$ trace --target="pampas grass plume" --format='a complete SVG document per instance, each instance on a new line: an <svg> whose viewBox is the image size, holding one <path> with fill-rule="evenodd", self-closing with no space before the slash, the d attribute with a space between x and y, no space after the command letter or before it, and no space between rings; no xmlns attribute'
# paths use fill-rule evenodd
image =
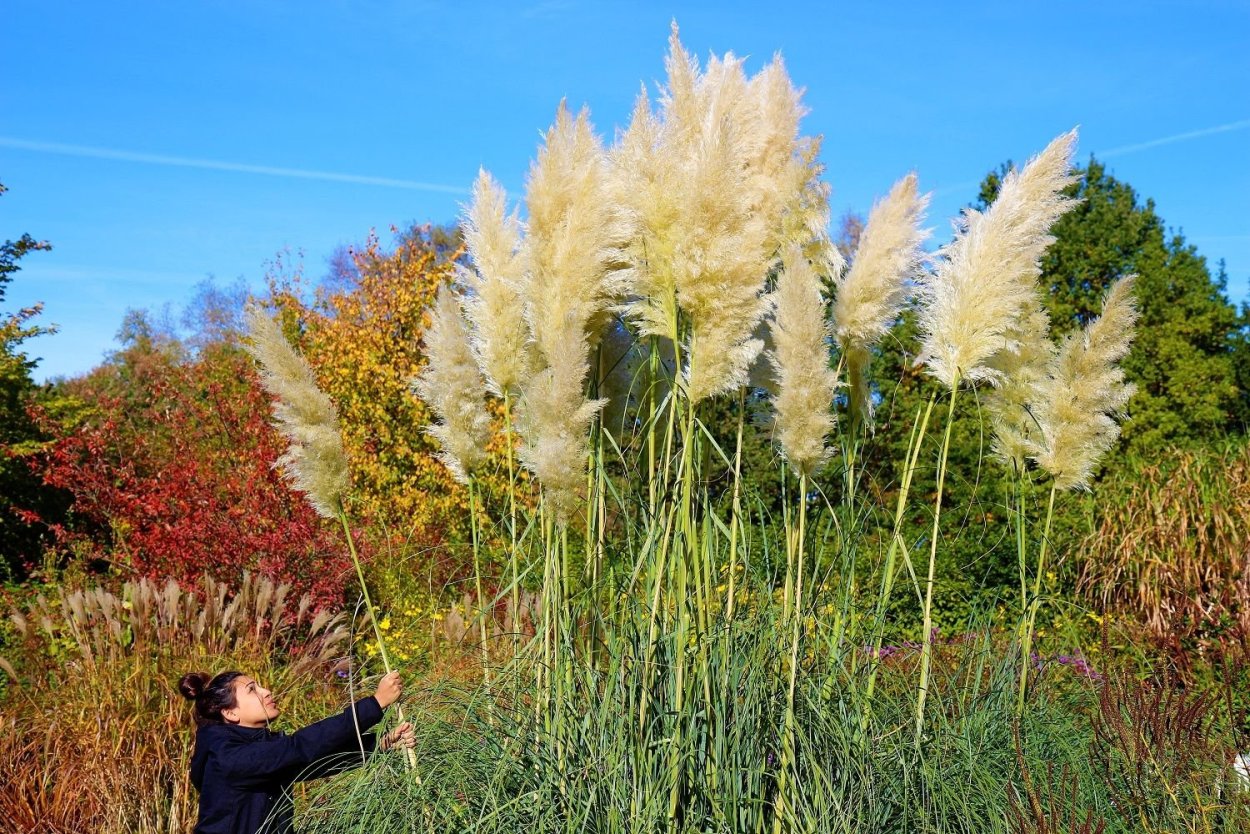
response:
<svg viewBox="0 0 1250 834"><path fill-rule="evenodd" d="M529 230L521 246L525 276L522 293L531 336L543 361L550 364L553 357L573 351L584 355L588 343L601 333L608 317L610 305L623 295L630 282L622 249L633 232L623 213L615 207L609 182L607 156L589 120L589 114L584 108L575 118L562 102L555 122L546 135L546 141L530 170L526 190Z"/></svg>
<svg viewBox="0 0 1250 834"><path fill-rule="evenodd" d="M960 381L995 380L999 374L986 361L1005 346L1006 336L1033 301L1042 255L1052 241L1050 226L1076 202L1060 193L1075 179L1070 167L1076 139L1075 129L1056 138L1021 170L1009 172L1003 180L996 201L983 212L968 209L953 242L944 248L935 273L920 284L922 303L919 320L922 336L922 360L927 364L929 373L951 389Z"/></svg>
<svg viewBox="0 0 1250 834"><path fill-rule="evenodd" d="M594 134L586 110L573 118L563 103L529 174L526 199L530 224L522 248L526 273L522 295L531 338L536 346L540 365L522 387L518 424L523 443L518 451L523 464L539 479L559 518L566 519L585 480L589 424L604 402L585 400L583 389L590 372L589 349L599 339L611 315L612 306L629 284L623 249L632 231L627 216L615 207L606 154Z"/></svg>
<svg viewBox="0 0 1250 834"><path fill-rule="evenodd" d="M288 448L275 464L293 488L306 494L307 500L320 516L335 519L342 510L342 500L350 485L348 462L343 449L337 414L332 401L317 385L312 369L287 341L277 323L256 304L250 304L244 312L249 338L244 346L260 365L262 386L275 399L274 408L275 427L288 442Z"/></svg>
<svg viewBox="0 0 1250 834"><path fill-rule="evenodd" d="M835 423L831 408L837 385L837 377L829 365L830 328L826 320L820 279L798 245L794 243L786 252L783 268L777 279L772 335L774 346L771 357L776 383L776 392L773 399L776 438L788 462L801 474L811 476L832 454L824 441Z"/></svg>
<svg viewBox="0 0 1250 834"><path fill-rule="evenodd" d="M1054 357L1050 374L1038 387L1038 395L1034 407L1041 435L1033 456L1037 463L1054 478L1057 489L1087 488L1099 461L1119 437L1120 429L1114 417L1122 413L1136 387L1125 381L1123 370L1117 364L1130 350L1138 313L1132 294L1135 277L1129 276L1114 283L1105 297L1102 315L1088 324L1082 331L1069 334Z"/></svg>
<svg viewBox="0 0 1250 834"><path fill-rule="evenodd" d="M617 193L641 232L628 253L636 271L629 314L643 334L683 339L681 380L692 403L743 386L763 344L753 333L769 309L763 296L765 280L789 242L818 249L827 216L827 190L820 181L814 141L798 137L798 124L804 110L779 58L750 80L734 55L710 59L705 70L684 50L674 29L666 62L668 77L657 115L641 95L630 126L612 152ZM678 333L678 308L688 324L688 333Z"/></svg>
<svg viewBox="0 0 1250 834"><path fill-rule="evenodd" d="M520 254L521 230L516 214L507 214L505 192L486 170L481 170L474 186L472 200L462 220L461 225L472 267L459 269L460 280L473 292L463 300L464 313L472 325L472 343L475 356L492 392L501 397L516 392L533 369L534 360L519 290L524 276L524 265Z"/></svg>
<svg viewBox="0 0 1250 834"><path fill-rule="evenodd" d="M886 197L877 202L870 214L850 269L835 276L836 294L833 306L834 331L845 358L854 410L866 421L871 418L871 401L867 394L867 370L871 360L871 349L894 323L908 299L911 281L916 275L924 256L922 246L930 232L920 228L930 196L919 194L916 175L912 172L895 183Z"/></svg>
<svg viewBox="0 0 1250 834"><path fill-rule="evenodd" d="M438 292L430 326L424 336L427 365L414 381L413 387L440 420L428 430L442 446L440 457L457 480L467 485L470 474L486 459L486 445L490 436L491 424L485 401L486 387L471 348L459 301L450 285L443 285Z"/></svg>
<svg viewBox="0 0 1250 834"><path fill-rule="evenodd" d="M992 451L997 458L1017 471L1022 471L1034 447L1038 423L1032 411L1032 402L1039 384L1045 379L1055 352L1055 346L1050 337L1049 316L1042 306L1039 298L1035 298L1031 308L1022 314L1015 325L1004 334L1008 346L987 360L987 365L996 372L995 386L985 393L984 401L993 428Z"/></svg>

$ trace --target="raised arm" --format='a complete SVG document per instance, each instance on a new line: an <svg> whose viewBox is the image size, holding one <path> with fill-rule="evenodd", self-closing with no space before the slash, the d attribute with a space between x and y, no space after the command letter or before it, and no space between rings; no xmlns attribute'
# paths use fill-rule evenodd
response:
<svg viewBox="0 0 1250 834"><path fill-rule="evenodd" d="M276 777L297 775L319 760L358 748L363 740L360 734L377 724L383 716L383 706L375 695L359 701L339 714L310 725L290 735L259 743L233 739L217 750L217 758L225 776L242 786L268 782Z"/></svg>

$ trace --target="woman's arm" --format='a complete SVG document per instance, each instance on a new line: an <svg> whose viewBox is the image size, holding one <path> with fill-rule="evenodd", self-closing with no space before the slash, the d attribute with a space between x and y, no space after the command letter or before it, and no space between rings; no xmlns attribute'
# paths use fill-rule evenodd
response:
<svg viewBox="0 0 1250 834"><path fill-rule="evenodd" d="M375 725L382 719L383 709L376 696L368 696L339 714L310 725L290 735L261 742L250 742L243 739L230 739L215 752L224 775L241 786L267 782L278 776L300 773L318 760L359 748L364 738L359 734Z"/></svg>

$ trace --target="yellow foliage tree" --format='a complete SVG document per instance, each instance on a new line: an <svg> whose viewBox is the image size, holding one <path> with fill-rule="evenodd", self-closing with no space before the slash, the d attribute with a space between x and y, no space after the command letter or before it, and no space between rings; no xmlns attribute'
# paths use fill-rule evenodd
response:
<svg viewBox="0 0 1250 834"><path fill-rule="evenodd" d="M270 274L271 299L282 312L286 331L312 365L320 385L336 403L352 472L351 513L367 527L382 549L418 561L407 566L440 587L468 576L469 503L467 493L437 458L437 446L424 429L433 422L426 406L411 390L411 383L424 366L423 335L429 324L429 310L440 286L453 280L457 250L448 250L427 227L397 235L397 245L389 252L372 233L363 248L349 250L339 265L337 280L322 287L308 299L298 268L293 275ZM492 442L492 460L483 473L487 493L502 496L508 492L501 436Z"/></svg>

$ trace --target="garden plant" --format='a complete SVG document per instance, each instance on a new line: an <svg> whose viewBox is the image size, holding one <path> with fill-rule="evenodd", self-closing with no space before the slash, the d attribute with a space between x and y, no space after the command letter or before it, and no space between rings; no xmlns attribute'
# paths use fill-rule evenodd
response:
<svg viewBox="0 0 1250 834"><path fill-rule="evenodd" d="M382 762L315 798L303 823L309 830L550 831L953 831L1034 830L1171 830L1199 804L1205 831L1244 811L1220 798L1228 751L1176 740L1207 732L1204 703L1103 695L1094 734L1106 783L1096 783L1074 701L1083 693L1045 684L1035 646L1057 501L1087 486L1120 433L1117 419L1134 391L1117 364L1129 351L1137 315L1131 274L1111 284L1097 317L1055 342L1037 281L1054 222L1073 206L1075 131L1059 136L1025 165L1006 174L991 205L958 218L954 240L931 257L922 250L926 202L912 173L875 206L848 261L830 241L818 140L800 134L801 99L778 58L753 77L732 54L698 66L673 35L660 103L641 95L629 126L606 148L588 119L561 106L527 179L524 222L488 173L480 174L462 226L468 259L436 298L415 391L433 411L444 463L468 491L479 680L430 693L417 762L397 771ZM975 410L991 434L986 463L1007 470L1020 587L1000 630L988 612L955 639L934 628L935 565L959 513L945 502L952 429L961 410ZM285 459L293 482L323 513L340 516L347 475L328 448L338 442L331 414L271 382L291 451ZM914 414L892 413L889 381L871 377L872 354L906 310L915 314L921 339L914 365L941 385ZM771 432L783 491L777 512L743 492L742 432L749 419ZM895 483L865 468L877 420L908 420L910 440ZM500 435L510 487L505 501L483 503L478 480ZM913 597L921 613L918 639L904 642L888 616L898 594ZM1185 751L1160 763L1125 738L1147 726ZM256 351L270 380L312 376L267 347ZM520 594L537 591L532 634L521 634ZM737 427L727 434L705 419L724 399ZM255 309L251 328L258 345L281 334ZM1019 767L1025 789L1005 789L1001 774ZM502 607L515 627L500 638L493 623ZM921 470L933 489L914 489Z"/></svg>

